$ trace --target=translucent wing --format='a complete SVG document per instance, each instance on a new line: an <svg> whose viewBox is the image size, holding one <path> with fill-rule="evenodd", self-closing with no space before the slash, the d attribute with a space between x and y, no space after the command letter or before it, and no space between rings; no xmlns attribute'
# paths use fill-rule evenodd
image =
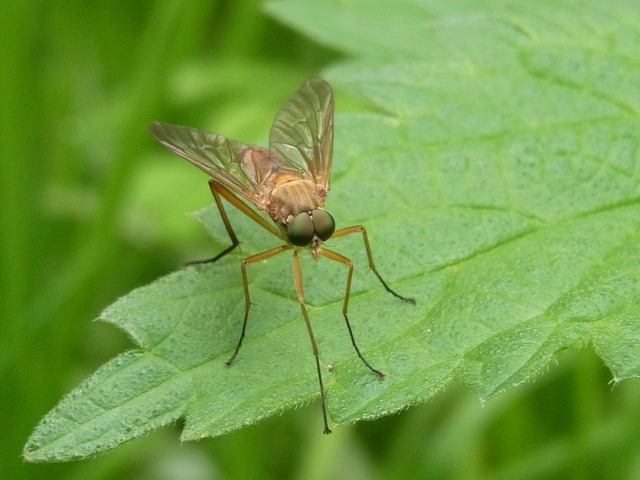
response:
<svg viewBox="0 0 640 480"><path fill-rule="evenodd" d="M332 159L334 102L331 88L325 81L318 78L311 78L304 83L285 103L277 115L270 132L270 150L284 163L291 168L310 174L315 183L328 190L329 186Z"/></svg>
<svg viewBox="0 0 640 480"><path fill-rule="evenodd" d="M150 132L160 143L171 151L185 159L208 174L215 180L259 206L262 206L270 190L268 183L269 177L274 171L278 171L278 161L274 162L268 151L258 147L252 147L217 134L204 131L196 128L174 125L162 122L153 122L149 128Z"/></svg>

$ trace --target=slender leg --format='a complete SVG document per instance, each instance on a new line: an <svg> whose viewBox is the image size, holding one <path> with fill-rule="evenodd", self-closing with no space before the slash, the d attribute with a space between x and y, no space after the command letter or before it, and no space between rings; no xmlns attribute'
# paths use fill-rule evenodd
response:
<svg viewBox="0 0 640 480"><path fill-rule="evenodd" d="M196 264L212 263L218 260L236 248L240 243L232 227L221 200L221 196L225 198L228 202L271 233L281 238L281 234L276 227L275 227L235 195L227 188L214 180L210 180L209 185L211 191L232 244L214 257L208 259L188 262L187 265Z"/></svg>
<svg viewBox="0 0 640 480"><path fill-rule="evenodd" d="M348 308L353 269L353 262L339 253L322 248L318 253L330 259L343 264L348 267L348 272L344 299L342 311L354 349L361 360L367 367L381 379L385 378L383 373L372 366L361 353L359 348L356 342L348 316Z"/></svg>
<svg viewBox="0 0 640 480"><path fill-rule="evenodd" d="M241 263L243 284L245 296L245 312L240 337L234 352L232 356L224 363L228 366L230 366L236 357L242 344L245 335L249 312L251 306L251 302L249 290L248 281L246 270L247 265L272 257L292 247L288 245L283 245L254 255L253 255L244 259Z"/></svg>
<svg viewBox="0 0 640 480"><path fill-rule="evenodd" d="M387 291L403 301L414 304L416 303L415 299L402 296L389 287L376 268L371 251L366 229L363 225L353 226L340 229L334 232L331 238L336 238L355 233L362 233L369 264L371 269Z"/></svg>
<svg viewBox="0 0 640 480"><path fill-rule="evenodd" d="M209 183L212 193L215 191L224 197L230 203L237 208L243 213L267 230L276 236L285 240L282 236L281 232L272 224L241 200L232 192L227 188L214 180L210 180Z"/></svg>
<svg viewBox="0 0 640 480"><path fill-rule="evenodd" d="M187 262L187 265L210 263L212 263L218 260L236 248L240 243L232 227L225 210L219 194L218 193L215 188L216 182L210 179L209 185L219 212L232 243L231 245L218 254L211 258Z"/></svg>
<svg viewBox="0 0 640 480"><path fill-rule="evenodd" d="M319 359L319 355L317 346L308 315L304 300L302 277L300 265L297 250L294 250L293 259L293 266L294 282L298 299L302 312L311 342L316 365L317 372L321 396L321 402L324 425L324 433L330 435L331 431L328 425L325 395L321 371Z"/></svg>

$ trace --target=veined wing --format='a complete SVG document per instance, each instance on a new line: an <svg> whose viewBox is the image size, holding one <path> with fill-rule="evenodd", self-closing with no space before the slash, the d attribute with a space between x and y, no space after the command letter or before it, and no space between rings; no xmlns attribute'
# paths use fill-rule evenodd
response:
<svg viewBox="0 0 640 480"><path fill-rule="evenodd" d="M153 122L149 128L152 135L166 148L188 161L208 174L215 180L254 203L261 204L266 193L260 179L249 176L256 170L250 170L248 174L242 167L250 158L263 152L268 155L267 151L258 147L251 147L239 142L214 133L207 132L196 128L174 125L162 122Z"/></svg>
<svg viewBox="0 0 640 480"><path fill-rule="evenodd" d="M277 115L270 132L270 150L286 165L299 171L308 173L316 183L328 191L329 187L332 158L334 101L331 87L324 80L317 78L311 78L304 83L285 103Z"/></svg>

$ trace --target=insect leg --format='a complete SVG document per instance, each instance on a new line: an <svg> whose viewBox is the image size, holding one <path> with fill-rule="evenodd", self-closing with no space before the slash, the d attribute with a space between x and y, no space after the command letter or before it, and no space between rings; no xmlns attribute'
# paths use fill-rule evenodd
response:
<svg viewBox="0 0 640 480"><path fill-rule="evenodd" d="M195 264L212 263L218 260L230 252L239 245L239 241L232 227L221 200L221 196L225 198L230 204L255 221L263 227L280 238L280 232L271 224L252 209L229 190L221 184L212 179L209 182L209 186L228 234L231 240L232 244L214 257L203 260L188 262L187 264Z"/></svg>
<svg viewBox="0 0 640 480"><path fill-rule="evenodd" d="M361 353L354 336L348 316L348 308L353 269L353 263L351 260L336 252L322 248L318 253L330 259L343 264L348 267L348 272L342 313L344 317L353 346L357 354L363 363L381 379L385 378L383 373L372 366Z"/></svg>
<svg viewBox="0 0 640 480"><path fill-rule="evenodd" d="M225 210L219 194L216 189L216 185L220 185L211 179L208 183L221 217L232 243L231 245L213 257L207 259L187 262L187 265L210 263L212 263L218 260L236 248L240 243L232 227Z"/></svg>
<svg viewBox="0 0 640 480"><path fill-rule="evenodd" d="M365 227L361 225L343 228L335 231L331 238L336 238L359 232L362 233L368 260L369 266L386 290L394 296L406 302L414 304L416 303L414 298L405 297L399 294L389 287L376 268L371 251L367 233Z"/></svg>
<svg viewBox="0 0 640 480"><path fill-rule="evenodd" d="M248 281L246 270L247 265L272 257L292 247L288 245L283 245L254 255L253 255L242 260L241 264L243 284L245 296L245 312L240 337L234 352L232 356L224 363L228 366L230 366L236 357L242 344L245 335L249 312L251 306L251 302L249 290Z"/></svg>
<svg viewBox="0 0 640 480"><path fill-rule="evenodd" d="M324 433L327 434L331 433L328 423L327 417L325 395L319 359L319 355L317 346L308 315L304 300L302 277L300 265L297 250L294 250L293 259L293 266L294 282L298 299L306 325L312 346L314 356L315 360L321 395L321 402L324 425Z"/></svg>
<svg viewBox="0 0 640 480"><path fill-rule="evenodd" d="M212 192L217 192L231 204L243 213L256 222L261 226L276 236L282 238L280 231L271 223L264 218L258 213L241 200L232 192L228 188L214 180L210 180L209 183Z"/></svg>

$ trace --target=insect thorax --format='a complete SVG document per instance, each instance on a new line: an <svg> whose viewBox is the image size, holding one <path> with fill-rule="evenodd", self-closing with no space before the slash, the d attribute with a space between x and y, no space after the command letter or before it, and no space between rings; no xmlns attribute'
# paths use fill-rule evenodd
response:
<svg viewBox="0 0 640 480"><path fill-rule="evenodd" d="M298 179L286 182L274 188L271 193L271 199L270 210L273 212L272 216L281 222L286 224L286 219L290 216L294 216L298 213L324 207L324 196L318 186L311 180Z"/></svg>

